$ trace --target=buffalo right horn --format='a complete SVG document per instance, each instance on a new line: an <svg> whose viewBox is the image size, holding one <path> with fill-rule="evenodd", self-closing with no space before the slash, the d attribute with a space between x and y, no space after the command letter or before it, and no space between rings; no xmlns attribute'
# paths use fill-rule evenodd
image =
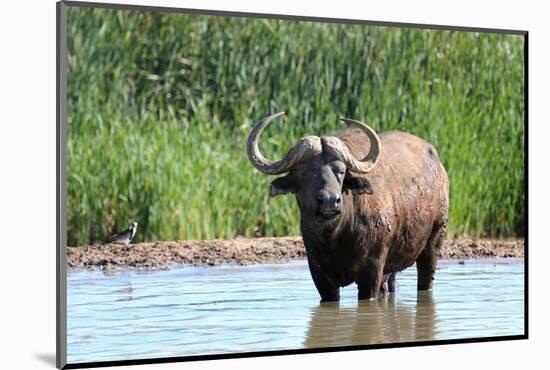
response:
<svg viewBox="0 0 550 370"><path fill-rule="evenodd" d="M284 112L279 112L263 119L253 128L249 135L247 142L247 152L249 159L255 168L265 174L272 175L276 175L290 171L293 168L298 164L317 154L321 153L322 149L320 138L316 136L308 136L301 139L287 153L283 159L276 161L272 161L265 158L259 150L259 137L262 131L276 118L284 114Z"/></svg>
<svg viewBox="0 0 550 370"><path fill-rule="evenodd" d="M361 173L366 173L371 171L375 167L378 160L380 156L381 148L381 144L380 140L378 136L374 130L364 123L353 119L343 118L339 118L344 122L352 125L358 128L366 134L369 139L370 143L370 149L368 154L362 159L357 159L351 156L350 161L353 171Z"/></svg>

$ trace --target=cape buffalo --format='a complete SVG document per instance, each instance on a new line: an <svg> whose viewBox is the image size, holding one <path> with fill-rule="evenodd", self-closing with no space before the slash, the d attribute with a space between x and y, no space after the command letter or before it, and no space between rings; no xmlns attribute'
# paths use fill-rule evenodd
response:
<svg viewBox="0 0 550 370"><path fill-rule="evenodd" d="M269 123L285 112L281 112L265 118L252 129L248 138L247 149L249 160L260 172L270 175L289 173L271 182L270 196L294 193L301 213L300 225L312 278L323 302L340 300L339 288L355 282L358 287L358 299L372 299L377 297L383 284L393 290L393 275L417 262L417 290L431 290L436 269L437 251L443 242L448 216L448 181L446 172L433 146L422 139L407 133L392 131L378 135L364 123L350 119L341 119L354 127L343 130L336 136L307 136L298 141L280 161L267 160L258 149L259 135Z"/></svg>

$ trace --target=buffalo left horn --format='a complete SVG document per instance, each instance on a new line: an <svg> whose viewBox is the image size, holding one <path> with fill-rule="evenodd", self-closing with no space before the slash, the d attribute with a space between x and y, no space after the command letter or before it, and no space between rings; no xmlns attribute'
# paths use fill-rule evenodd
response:
<svg viewBox="0 0 550 370"><path fill-rule="evenodd" d="M298 164L317 154L321 153L322 149L321 145L320 138L316 136L308 136L301 139L287 153L283 159L276 161L272 161L265 158L259 150L259 138L262 131L276 118L284 114L284 112L280 112L267 117L260 121L252 130L249 135L247 142L247 152L250 162L260 171L265 174L272 175L276 175L290 171L293 168Z"/></svg>

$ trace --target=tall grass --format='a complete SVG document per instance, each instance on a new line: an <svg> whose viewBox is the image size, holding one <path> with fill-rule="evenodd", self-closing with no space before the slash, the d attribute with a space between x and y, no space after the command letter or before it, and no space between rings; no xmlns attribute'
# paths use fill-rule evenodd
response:
<svg viewBox="0 0 550 370"><path fill-rule="evenodd" d="M417 134L435 145L450 177L450 235L461 234L503 236L524 234L523 40L521 36L363 26L128 11L68 8L68 244L75 245L103 240L106 235L134 220L140 224L136 240L224 238L235 236L299 234L298 210L292 197L267 198L270 177L257 173L249 163L244 148L249 129L261 118L277 111L286 111L285 124L275 123L265 132L262 150L270 157L281 157L295 141L305 134L327 134L342 128L339 115L366 121L377 131L396 129Z"/></svg>

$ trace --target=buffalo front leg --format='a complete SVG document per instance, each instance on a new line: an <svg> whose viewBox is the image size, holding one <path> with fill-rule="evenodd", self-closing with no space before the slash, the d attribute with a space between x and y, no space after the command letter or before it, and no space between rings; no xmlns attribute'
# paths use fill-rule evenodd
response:
<svg viewBox="0 0 550 370"><path fill-rule="evenodd" d="M338 286L335 286L328 281L322 271L318 263L312 258L308 257L308 264L311 275L315 285L321 297L321 303L325 302L338 301L340 300L340 290Z"/></svg>
<svg viewBox="0 0 550 370"><path fill-rule="evenodd" d="M435 276L437 261L437 252L440 248L443 242L445 233L446 225L435 225L429 238L425 248L416 260L417 274L417 288L419 291L426 290L431 290L433 287L433 283Z"/></svg>
<svg viewBox="0 0 550 370"><path fill-rule="evenodd" d="M383 271L383 264L381 260L377 258L368 258L361 271L356 282L358 286L358 300L369 299L373 299L377 298L384 278Z"/></svg>

